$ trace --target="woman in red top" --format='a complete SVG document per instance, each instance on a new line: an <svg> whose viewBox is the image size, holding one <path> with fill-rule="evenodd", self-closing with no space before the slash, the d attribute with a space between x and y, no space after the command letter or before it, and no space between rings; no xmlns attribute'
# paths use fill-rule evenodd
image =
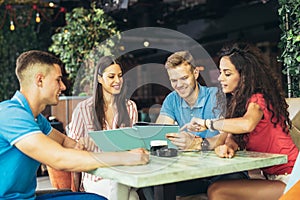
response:
<svg viewBox="0 0 300 200"><path fill-rule="evenodd" d="M216 182L209 187L208 196L210 200L232 200L251 199L255 200L262 199L274 200L279 198L283 192L293 167L299 151L291 139L289 132L289 128L291 124L287 110L288 106L285 100L285 96L280 83L280 79L266 63L263 58L261 53L258 48L249 44L241 43L237 43L221 49L219 66L220 70L219 80L221 85L221 89L217 96L218 102L218 106L223 112L225 119L211 120L206 120L194 118L188 126L189 130L202 130L206 128L218 130L222 132L229 133L227 137L233 137L237 143L228 142L215 148L217 156L231 158L238 148L261 152L285 154L289 157L287 164L278 165L262 169L267 179L268 180L226 180Z"/></svg>

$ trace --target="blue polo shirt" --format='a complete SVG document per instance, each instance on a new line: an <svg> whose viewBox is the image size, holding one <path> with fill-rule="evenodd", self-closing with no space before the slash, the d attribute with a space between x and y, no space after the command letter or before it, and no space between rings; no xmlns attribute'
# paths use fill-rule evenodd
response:
<svg viewBox="0 0 300 200"><path fill-rule="evenodd" d="M27 101L23 95L18 90L12 99L0 103L0 177L0 199L35 199L36 179L36 174L40 163L37 161L29 157L16 148L15 145L17 142L30 135L42 132L47 135L52 131L51 125L44 116L40 114L35 119Z"/></svg>
<svg viewBox="0 0 300 200"><path fill-rule="evenodd" d="M176 121L179 126L181 127L186 124L190 122L193 117L204 119L214 119L219 116L219 112L213 110L216 104L216 97L217 87L210 87L202 86L198 84L200 90L199 93L198 98L194 106L190 107L186 101L178 95L176 91L171 92L165 99L161 108L160 115L164 115L169 117ZM202 132L193 132L193 134L197 135L204 138L213 136L218 134L218 131L212 131L207 130Z"/></svg>

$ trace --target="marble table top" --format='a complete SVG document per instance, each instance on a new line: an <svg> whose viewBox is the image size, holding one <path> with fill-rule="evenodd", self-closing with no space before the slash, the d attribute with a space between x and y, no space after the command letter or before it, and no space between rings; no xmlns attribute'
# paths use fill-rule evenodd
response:
<svg viewBox="0 0 300 200"><path fill-rule="evenodd" d="M89 173L105 178L113 179L120 183L137 188L156 185L159 185L187 180L212 176L260 168L286 163L288 159L286 155L262 153L246 151L237 151L235 157L229 159L217 157L213 151L201 152L180 152L177 157L168 158L153 156L150 157L150 161L147 165L135 166L121 166L106 168L99 168Z"/></svg>

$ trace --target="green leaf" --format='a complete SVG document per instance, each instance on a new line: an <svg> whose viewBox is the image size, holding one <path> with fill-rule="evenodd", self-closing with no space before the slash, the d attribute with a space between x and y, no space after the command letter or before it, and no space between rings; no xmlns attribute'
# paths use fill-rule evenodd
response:
<svg viewBox="0 0 300 200"><path fill-rule="evenodd" d="M115 22L112 18L105 14L103 10L96 8L95 3L91 3L91 9L79 8L74 8L71 12L66 14L66 26L58 28L56 33L52 37L52 43L48 50L58 55L65 65L65 67L73 84L77 75L78 71L86 58L90 57L95 48L99 48L99 44L106 39L120 33L116 27ZM110 54L115 45L114 41L107 41L107 44L101 46L101 50L96 53L102 55ZM81 76L88 80L92 81L94 75L88 70L83 70ZM100 58L98 57L92 56L92 60L88 63L95 62ZM73 94L79 93L75 87L74 88Z"/></svg>
<svg viewBox="0 0 300 200"><path fill-rule="evenodd" d="M299 43L300 39L300 0L279 0L280 7L278 11L280 18L280 24L279 26L282 31L278 47L282 49L282 54L281 52L280 60L282 60L285 67L282 71L283 74L289 74L291 81L291 91L292 95L298 95L300 98L300 87L299 89L300 83L299 73L300 63L300 47ZM289 26L287 31L286 29L286 22Z"/></svg>

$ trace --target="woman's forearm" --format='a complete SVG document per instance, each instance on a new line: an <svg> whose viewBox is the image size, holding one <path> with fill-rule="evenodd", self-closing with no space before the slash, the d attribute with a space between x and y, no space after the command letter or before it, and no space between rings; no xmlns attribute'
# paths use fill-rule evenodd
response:
<svg viewBox="0 0 300 200"><path fill-rule="evenodd" d="M252 121L241 117L242 118L223 119L211 120L207 120L209 124L211 125L207 126L213 130L217 130L220 131L229 132L235 134L240 134L247 133L252 131L254 126Z"/></svg>

